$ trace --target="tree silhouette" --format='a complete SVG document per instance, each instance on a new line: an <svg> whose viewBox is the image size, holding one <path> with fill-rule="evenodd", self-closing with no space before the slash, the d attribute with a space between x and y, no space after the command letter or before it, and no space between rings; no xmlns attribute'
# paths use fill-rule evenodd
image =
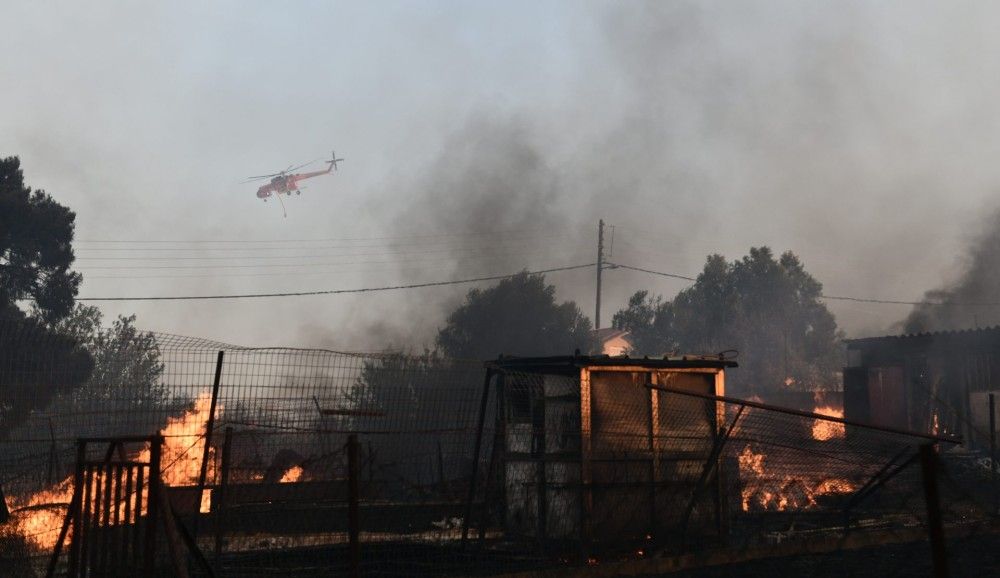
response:
<svg viewBox="0 0 1000 578"><path fill-rule="evenodd" d="M0 315L0 438L4 437L14 428L29 417L32 411L46 408L55 397L62 393L71 391L87 380L93 369L93 359L73 338L53 332L35 319L19 319L13 316Z"/></svg>
<svg viewBox="0 0 1000 578"><path fill-rule="evenodd" d="M830 387L837 382L837 372L842 364L840 341L842 337L833 316L820 300L822 285L806 272L800 260L790 251L776 259L768 247L751 248L748 255L729 264L721 255L710 255L694 285L682 291L670 302L641 290L632 296L627 306L615 314L612 326L629 331L634 347L633 354L660 355L672 351L688 353L715 353L729 349L738 349L741 368L726 379L731 391L745 393L784 387L807 389Z"/></svg>
<svg viewBox="0 0 1000 578"><path fill-rule="evenodd" d="M572 301L556 304L554 286L545 284L544 276L522 272L487 289L474 289L469 291L464 302L450 314L445 325L438 333L437 343L443 353L454 358L477 359L492 359L501 354L526 356L569 355L576 349L589 352L593 341L591 322Z"/></svg>
<svg viewBox="0 0 1000 578"><path fill-rule="evenodd" d="M16 314L18 304L29 302L39 318L49 324L69 314L81 279L80 275L70 270L74 257L71 244L73 239L75 214L43 191L31 189L25 185L18 157L0 158L0 309L11 315Z"/></svg>
<svg viewBox="0 0 1000 578"><path fill-rule="evenodd" d="M78 304L71 314L53 327L56 332L74 339L80 346L90 354L94 362L94 368L88 380L64 399L64 403L74 407L93 406L108 409L130 410L139 412L163 408L170 400L169 393L160 380L165 367L161 360L159 347L154 336L135 327L135 316L119 316L110 327L103 327L101 311L95 307Z"/></svg>

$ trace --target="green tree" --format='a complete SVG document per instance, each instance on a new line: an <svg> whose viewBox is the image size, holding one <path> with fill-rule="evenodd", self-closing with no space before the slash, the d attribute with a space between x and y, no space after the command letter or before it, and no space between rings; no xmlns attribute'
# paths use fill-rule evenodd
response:
<svg viewBox="0 0 1000 578"><path fill-rule="evenodd" d="M43 191L31 189L25 186L19 160L16 156L0 159L0 309L12 315L20 303L30 303L39 318L49 324L69 314L82 276L70 270L74 258L72 244L76 215Z"/></svg>
<svg viewBox="0 0 1000 578"><path fill-rule="evenodd" d="M162 408L169 400L169 393L161 382L164 366L160 358L160 351L154 336L135 327L135 316L119 316L110 327L102 327L102 315L99 308L78 304L71 314L53 326L53 330L74 340L89 353L94 362L94 368L88 380L71 394L70 400L75 406L95 404L106 408L110 405L121 405L123 409L137 410Z"/></svg>
<svg viewBox="0 0 1000 578"><path fill-rule="evenodd" d="M85 349L79 346L75 339L54 332L35 319L25 318L19 310L11 314L0 313L0 439L30 416L33 411L47 408L56 396L72 391L87 380L93 369L93 360Z"/></svg>
<svg viewBox="0 0 1000 578"><path fill-rule="evenodd" d="M74 258L71 244L74 232L75 214L42 191L33 191L25 185L18 157L0 158L0 436L6 435L34 411L48 406L57 395L72 390L88 378L94 362L73 338L52 332L48 326L70 313L81 276L69 270ZM29 317L24 311L29 309L34 313Z"/></svg>
<svg viewBox="0 0 1000 578"><path fill-rule="evenodd" d="M657 352L664 353L676 350L678 346L672 331L673 321L673 303L665 300L660 296L651 296L647 290L640 290L631 296L626 307L613 315L612 327L628 330L633 352Z"/></svg>
<svg viewBox="0 0 1000 578"><path fill-rule="evenodd" d="M751 248L748 255L729 264L721 255L711 255L694 285L682 291L671 301L651 297L645 290L634 294L626 307L614 315L613 326L630 331L634 345L634 354L658 355L677 350L693 353L714 353L729 349L738 349L741 368L727 376L730 390L741 394L787 386L802 388L823 388L835 385L842 361L841 334L833 317L821 300L822 285L811 276L793 253L787 252L776 259L769 247Z"/></svg>
<svg viewBox="0 0 1000 578"><path fill-rule="evenodd" d="M446 325L438 332L437 343L443 353L454 358L477 359L492 359L500 354L530 356L572 354L575 349L589 351L593 342L591 323L573 301L556 304L554 286L545 284L544 276L523 272L486 289L474 289L469 291L464 302L448 316Z"/></svg>

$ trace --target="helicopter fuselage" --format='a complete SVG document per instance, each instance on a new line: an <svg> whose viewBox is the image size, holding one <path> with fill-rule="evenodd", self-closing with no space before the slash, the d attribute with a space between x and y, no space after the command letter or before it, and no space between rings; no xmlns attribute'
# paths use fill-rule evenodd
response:
<svg viewBox="0 0 1000 578"><path fill-rule="evenodd" d="M257 198L265 199L273 195L282 194L290 195L294 192L299 193L298 182L312 177L327 174L332 170L332 164L327 170L276 176L267 184L260 187L257 192Z"/></svg>

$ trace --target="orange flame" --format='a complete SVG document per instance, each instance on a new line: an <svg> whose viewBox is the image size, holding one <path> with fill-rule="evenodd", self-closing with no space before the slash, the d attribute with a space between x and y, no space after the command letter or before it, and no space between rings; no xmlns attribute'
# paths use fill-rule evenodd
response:
<svg viewBox="0 0 1000 578"><path fill-rule="evenodd" d="M55 544L65 516L65 509L69 506L73 492L73 478L69 477L50 488L30 495L23 499L13 498L13 507L19 511L15 512L12 519L15 532L44 548L51 549Z"/></svg>
<svg viewBox="0 0 1000 578"><path fill-rule="evenodd" d="M205 433L211 400L210 392L202 392L195 401L193 409L176 418L169 418L166 425L160 432L164 439L161 461L161 478L166 485L172 486L197 484L205 445ZM73 496L73 476L69 476L50 488L13 499L13 522L15 532L27 538L43 549L51 549L55 546L66 514L66 510ZM209 492L205 491L201 498L201 512L207 512L209 507ZM150 457L150 449L141 450L135 461L146 462ZM135 503L131 495L121 503L118 519L124 519L125 502ZM96 475L92 483L95 489L102 486L103 478ZM209 464L214 456L214 450L210 447ZM145 493L140 511L145 512ZM217 409L217 415L221 410L221 404Z"/></svg>
<svg viewBox="0 0 1000 578"><path fill-rule="evenodd" d="M812 428L812 437L818 441L827 441L836 438L845 438L845 424L821 419L815 419ZM842 409L838 409L832 406L827 405L825 406L818 406L814 408L813 412L819 414L839 418L844 418L844 413Z"/></svg>
<svg viewBox="0 0 1000 578"><path fill-rule="evenodd" d="M752 509L785 511L811 508L817 505L816 496L830 494L839 494L850 493L856 489L856 485L849 480L837 478L826 478L817 483L813 483L803 477L786 474L776 474L768 472L765 468L766 454L754 452L749 443L738 456L738 463L743 486L741 493L742 511L748 511Z"/></svg>
<svg viewBox="0 0 1000 578"><path fill-rule="evenodd" d="M199 482L201 464L205 448L207 423L211 406L211 393L203 392L196 398L193 409L176 418L168 418L167 424L159 433L165 438L160 460L164 467L161 471L161 478L167 486L186 486L195 485ZM208 512L210 508L210 492L204 490L200 498L200 513ZM137 461L149 461L149 449L143 449ZM215 449L209 447L208 464L214 463ZM223 406L217 405L216 416L221 410Z"/></svg>
<svg viewBox="0 0 1000 578"><path fill-rule="evenodd" d="M280 480L280 483L293 483L301 481L302 476L304 471L301 466L295 465L287 470L284 474Z"/></svg>

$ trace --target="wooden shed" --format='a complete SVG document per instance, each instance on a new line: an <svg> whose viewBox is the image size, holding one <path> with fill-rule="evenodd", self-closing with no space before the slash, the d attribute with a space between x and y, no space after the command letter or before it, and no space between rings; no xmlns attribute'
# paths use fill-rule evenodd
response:
<svg viewBox="0 0 1000 578"><path fill-rule="evenodd" d="M723 395L725 369L737 366L733 361L715 357L682 357L655 359L600 356L569 356L538 358L502 358L488 365L496 380L499 401L495 442L502 466L503 522L506 534L541 541L580 541L587 543L663 538L682 524L714 533L721 532L725 517L717 467L709 480L700 480L722 422L722 405L711 399L682 394ZM706 491L692 492L699 481Z"/></svg>
<svg viewBox="0 0 1000 578"><path fill-rule="evenodd" d="M856 339L847 341L848 366L844 368L845 417L848 419L925 433L961 435L970 448L988 448L989 415L988 410L988 394L995 393L1000 406L1000 327Z"/></svg>

